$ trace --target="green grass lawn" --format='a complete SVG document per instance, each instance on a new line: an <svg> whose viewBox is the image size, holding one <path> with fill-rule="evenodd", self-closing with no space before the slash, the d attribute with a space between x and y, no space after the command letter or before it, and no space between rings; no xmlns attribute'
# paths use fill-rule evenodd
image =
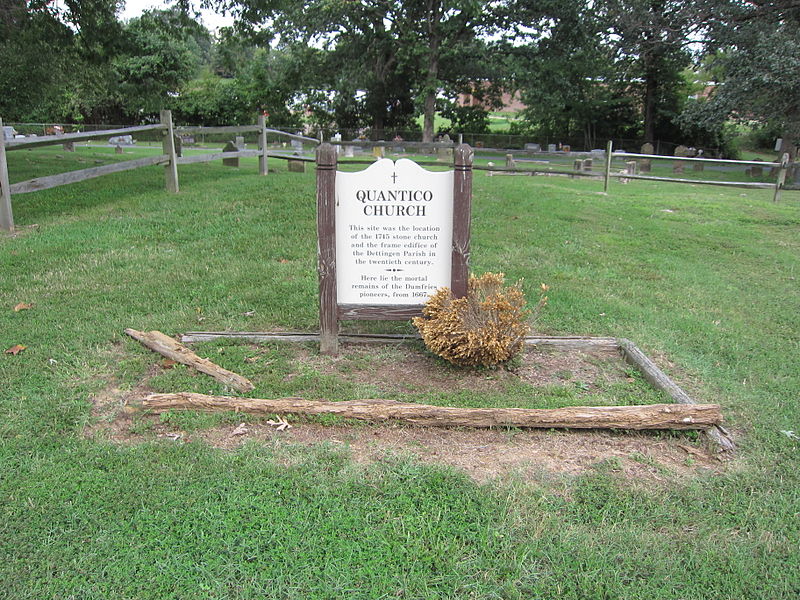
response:
<svg viewBox="0 0 800 600"><path fill-rule="evenodd" d="M180 167L181 193L165 193L163 167L152 167L13 198L19 236L0 235L0 352L19 343L27 348L18 355L0 354L0 582L8 599L429 598L786 599L800 597L800 443L783 432L800 433L800 194L788 192L774 205L771 192L646 182L612 183L607 197L597 180L474 176L472 268L524 279L532 302L542 281L550 285L550 301L539 322L541 333L630 337L698 400L720 403L739 444L738 455L718 474L697 472L691 479L665 474L661 484L631 481L606 462L583 474L511 478L480 485L451 468L431 466L401 453L366 466L352 461L346 447L323 444L312 448L248 444L236 451L219 450L200 442L153 441L126 446L83 435L92 422L91 397L111 385L130 390L146 377L157 358L122 333L126 327L177 333L193 330L316 330L317 324L314 175L286 173L285 162L274 160L269 177L258 177L255 160L243 160L239 170L214 164ZM287 382L290 347L264 345L265 360L247 364L249 345L218 342L199 346L202 354L253 379L257 395L310 394L344 400L381 390L379 384L351 384L309 368ZM616 389L582 394L514 388L495 395L419 394L413 399L446 403L546 406L615 400ZM74 154L50 150L9 152L11 182L118 159L110 149L81 148ZM150 378L154 389L221 392L216 383L178 368ZM408 323L350 323L345 331L412 332ZM188 427L215 421L190 415L165 417ZM149 150L136 148L122 158L135 158ZM13 311L19 302L33 303L31 310Z"/></svg>

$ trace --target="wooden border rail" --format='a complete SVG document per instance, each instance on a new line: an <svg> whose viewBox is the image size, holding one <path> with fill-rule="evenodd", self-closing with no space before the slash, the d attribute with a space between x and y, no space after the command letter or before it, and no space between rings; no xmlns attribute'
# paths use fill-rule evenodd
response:
<svg viewBox="0 0 800 600"><path fill-rule="evenodd" d="M524 342L526 347L547 347L563 349L590 350L596 348L600 348L619 352L625 361L635 367L652 386L667 396L676 404L695 405L699 404L674 382L648 357L630 340L623 338L580 336L526 336ZM321 335L316 333L294 332L188 332L178 337L183 344L212 341L220 339L235 340L245 340L253 342L292 342L296 343L321 342ZM352 343L397 344L419 341L421 337L417 334L367 334L352 333L339 335L340 341ZM730 432L721 425L717 424L707 429L704 433L720 452L733 452L736 447Z"/></svg>

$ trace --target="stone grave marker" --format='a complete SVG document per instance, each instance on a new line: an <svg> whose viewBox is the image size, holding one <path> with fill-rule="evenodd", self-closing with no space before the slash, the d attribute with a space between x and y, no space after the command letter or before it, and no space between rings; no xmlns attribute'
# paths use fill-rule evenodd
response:
<svg viewBox="0 0 800 600"><path fill-rule="evenodd" d="M593 167L593 161L591 158L587 158L582 161L582 170L587 172L591 172Z"/></svg>
<svg viewBox="0 0 800 600"><path fill-rule="evenodd" d="M305 162L300 160L291 160L291 158L288 162L288 172L305 173ZM296 152L294 156L299 156Z"/></svg>
<svg viewBox="0 0 800 600"><path fill-rule="evenodd" d="M674 149L674 156L679 157L688 157L690 152L687 146L680 145ZM680 174L684 173L685 161L679 161L681 160L673 162L673 174Z"/></svg>
<svg viewBox="0 0 800 600"><path fill-rule="evenodd" d="M524 146L525 151L528 153L536 153L541 151L541 147L540 144L534 143L526 143Z"/></svg>
<svg viewBox="0 0 800 600"><path fill-rule="evenodd" d="M372 151L373 156L377 159L379 159L384 158L385 154L385 147L383 146L373 146Z"/></svg>
<svg viewBox="0 0 800 600"><path fill-rule="evenodd" d="M557 148L556 144L548 144L548 150L546 150L550 153L553 153L557 151Z"/></svg>
<svg viewBox="0 0 800 600"><path fill-rule="evenodd" d="M354 156L354 146L350 145L346 145L345 147L344 145L344 156L348 158L353 158Z"/></svg>
<svg viewBox="0 0 800 600"><path fill-rule="evenodd" d="M516 163L512 154L508 153L510 154L506 154L506 168L511 169L516 169Z"/></svg>
<svg viewBox="0 0 800 600"><path fill-rule="evenodd" d="M639 162L639 170L643 173L647 173L651 171L652 167L652 161L649 159L641 159ZM654 154L655 150L653 144L648 142L641 146L640 153L650 155Z"/></svg>
<svg viewBox="0 0 800 600"><path fill-rule="evenodd" d="M223 158L223 165L233 167L239 167L239 156L228 158ZM234 142L228 141L224 147L222 152L238 152L239 149Z"/></svg>

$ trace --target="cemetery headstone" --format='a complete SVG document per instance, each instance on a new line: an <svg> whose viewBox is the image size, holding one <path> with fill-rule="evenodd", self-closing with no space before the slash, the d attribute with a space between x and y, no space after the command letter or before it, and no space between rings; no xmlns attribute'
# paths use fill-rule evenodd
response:
<svg viewBox="0 0 800 600"><path fill-rule="evenodd" d="M115 154L123 154L123 150L121 146L119 145L115 145Z"/></svg>
<svg viewBox="0 0 800 600"><path fill-rule="evenodd" d="M238 149L241 150L245 150L246 146L245 141L243 136L236 136L235 140L235 144Z"/></svg>
<svg viewBox="0 0 800 600"><path fill-rule="evenodd" d="M592 171L593 164L593 160L591 158L587 158L582 161L582 167L583 171L590 172Z"/></svg>
<svg viewBox="0 0 800 600"><path fill-rule="evenodd" d="M291 160L291 158L288 162L288 172L305 173L305 162L298 160ZM299 156L296 153L295 156Z"/></svg>
<svg viewBox="0 0 800 600"><path fill-rule="evenodd" d="M763 167L759 166L752 166L750 169L750 176L755 178L756 177L762 177L763 175Z"/></svg>
<svg viewBox="0 0 800 600"><path fill-rule="evenodd" d="M639 169L642 173L646 173L651 171L652 165L652 161L649 159L643 159L639 161ZM655 150L653 144L648 142L641 146L640 153L650 155L654 154Z"/></svg>
<svg viewBox="0 0 800 600"><path fill-rule="evenodd" d="M132 145L135 143L131 135L124 135L120 136L114 136L109 139L109 143L113 145L117 145L117 144L125 146L126 145Z"/></svg>
<svg viewBox="0 0 800 600"><path fill-rule="evenodd" d="M176 156L181 158L182 154L183 141L181 137L182 136L175 135L174 137L174 141Z"/></svg>
<svg viewBox="0 0 800 600"><path fill-rule="evenodd" d="M549 153L553 153L557 151L557 147L556 144L548 144L548 151Z"/></svg>
<svg viewBox="0 0 800 600"><path fill-rule="evenodd" d="M576 172L581 172L583 169L583 160L581 159L575 159L573 165L573 170ZM574 178L574 176L570 175L570 178Z"/></svg>
<svg viewBox="0 0 800 600"><path fill-rule="evenodd" d="M516 163L512 154L508 153L510 154L506 154L506 168L511 169L516 169Z"/></svg>
<svg viewBox="0 0 800 600"><path fill-rule="evenodd" d="M383 146L373 146L372 151L373 156L377 159L379 159L384 158L385 154L385 147Z"/></svg>
<svg viewBox="0 0 800 600"><path fill-rule="evenodd" d="M227 158L223 158L223 165L233 167L239 167L239 157L237 156L235 157ZM223 149L223 152L238 152L239 149L234 142L230 141L226 143Z"/></svg>
<svg viewBox="0 0 800 600"><path fill-rule="evenodd" d="M534 143L526 143L524 146L525 151L528 153L533 153L540 152L541 148L540 144Z"/></svg>
<svg viewBox="0 0 800 600"><path fill-rule="evenodd" d="M690 153L689 148L683 145L680 145L674 149L674 156L679 157L688 157ZM685 166L685 161L675 161L673 164L673 173L678 174L683 174Z"/></svg>
<svg viewBox="0 0 800 600"><path fill-rule="evenodd" d="M344 145L344 156L348 158L353 158L354 156L354 146L350 145L346 145L345 147Z"/></svg>
<svg viewBox="0 0 800 600"><path fill-rule="evenodd" d="M303 149L302 140L292 139L291 142L291 147L293 152L298 153L302 153Z"/></svg>

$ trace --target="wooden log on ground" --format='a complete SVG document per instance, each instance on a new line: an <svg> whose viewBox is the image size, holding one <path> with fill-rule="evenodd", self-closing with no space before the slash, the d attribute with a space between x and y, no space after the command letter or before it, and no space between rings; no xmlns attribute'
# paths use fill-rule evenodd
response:
<svg viewBox="0 0 800 600"><path fill-rule="evenodd" d="M206 359L201 358L193 352L172 338L158 331L143 332L128 328L124 332L149 348L165 357L193 368L212 377L238 391L244 393L254 389L254 385L247 379L233 372L227 370Z"/></svg>
<svg viewBox="0 0 800 600"><path fill-rule="evenodd" d="M392 420L423 426L485 428L490 427L610 429L635 430L656 429L703 430L722 422L719 405L684 405L666 404L635 406L571 407L556 409L489 408L458 408L406 403L383 399L371 399L335 402L307 400L296 398L262 399L215 396L193 393L174 393L170 394L152 394L143 399L143 408L158 413L173 410L193 410L206 412L233 411L257 414L337 415L341 417L376 422Z"/></svg>

